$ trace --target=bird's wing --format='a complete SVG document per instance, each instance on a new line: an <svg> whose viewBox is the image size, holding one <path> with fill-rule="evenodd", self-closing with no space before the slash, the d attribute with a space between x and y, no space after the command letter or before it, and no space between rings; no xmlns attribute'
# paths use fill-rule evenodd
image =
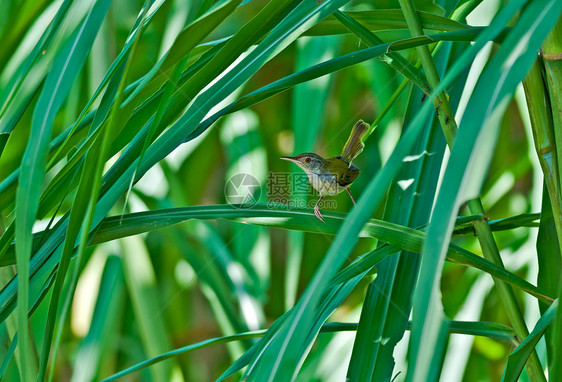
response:
<svg viewBox="0 0 562 382"><path fill-rule="evenodd" d="M338 185L342 187L347 187L352 184L355 179L359 176L360 171L357 167L353 166L355 168L351 168L341 176L339 177L338 181Z"/></svg>

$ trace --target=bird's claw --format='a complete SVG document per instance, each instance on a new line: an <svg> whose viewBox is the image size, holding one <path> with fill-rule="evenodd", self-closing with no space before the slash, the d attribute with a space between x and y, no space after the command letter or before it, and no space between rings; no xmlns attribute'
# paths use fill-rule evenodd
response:
<svg viewBox="0 0 562 382"><path fill-rule="evenodd" d="M321 213L320 212L319 207L317 204L314 208L314 213L317 218L324 223L326 222L324 220Z"/></svg>

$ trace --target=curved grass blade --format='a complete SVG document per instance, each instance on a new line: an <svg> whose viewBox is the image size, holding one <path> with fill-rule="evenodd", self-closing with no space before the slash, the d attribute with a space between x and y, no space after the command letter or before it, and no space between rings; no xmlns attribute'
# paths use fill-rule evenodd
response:
<svg viewBox="0 0 562 382"><path fill-rule="evenodd" d="M256 338L263 337L267 331L266 329L265 329L208 339L200 342L182 347L159 355L133 365L100 381L101 382L108 382L116 380L134 372L138 371L162 361L192 351L215 345L227 343L233 341L239 341L251 338ZM500 324L489 322L482 322L452 321L450 327L450 333L480 336L491 338L513 344L515 337L513 331L510 327ZM356 331L358 324L354 323L329 322L323 324L319 332L322 333L329 333L347 331ZM410 323L407 328L410 329Z"/></svg>
<svg viewBox="0 0 562 382"><path fill-rule="evenodd" d="M66 318L71 297L74 293L77 277L77 270L80 266L87 236L81 235L77 258L77 263L67 293L63 293L63 287L75 244L81 230L89 233L92 213L92 207L97 199L97 195L102 174L103 165L109 144L107 142L112 123L108 122L100 131L93 146L86 155L78 188L70 214L68 228L49 307L42 351L40 361L39 375L38 379L43 380L46 374L55 324L58 318L59 323L55 341L55 356L62 332L62 327ZM110 116L113 104L119 105L124 85L124 80L130 62L127 57L111 79L105 94L93 120L92 129L102 126L109 116L110 121L114 120L115 108ZM130 53L133 54L140 34L136 33L152 4L148 0L144 5L133 27ZM62 312L59 316L59 301L62 296L63 304ZM56 357L52 357L53 366Z"/></svg>
<svg viewBox="0 0 562 382"><path fill-rule="evenodd" d="M416 284L420 258L416 252L403 252L377 264L377 277L369 286L362 308L359 331L355 339L353 351L347 374L348 378L355 380L389 380L394 372L395 360L395 346L403 338L411 309L411 296ZM445 141L437 120L434 114L429 116L425 123L427 127L411 154L432 153L432 155L422 155L416 160L404 163L398 179L412 179L413 184L405 190L396 183L391 186L387 198L384 219L403 225L416 226L428 222L437 184L437 179L445 148ZM423 104L420 100L424 93L416 88L411 90L404 125L408 124ZM450 59L459 51L451 53L451 44L447 44L435 57L444 72ZM454 101L460 97L460 90L466 78L460 76L452 87L458 91L452 95ZM458 44L460 50L466 44ZM355 270L352 265L347 269Z"/></svg>
<svg viewBox="0 0 562 382"><path fill-rule="evenodd" d="M559 240L556 229L556 224L554 220L554 215L546 182L544 181L539 229L536 242L538 266L537 285L555 295L560 293L560 270L562 266L560 251ZM549 375L558 375L556 371L557 364L560 364L556 353L561 351L556 344L558 322L559 318L555 318L554 324L552 329L546 332L545 336L545 340L547 352L547 362ZM539 304L539 311L544 315L548 307L546 304ZM560 310L556 313L560 317Z"/></svg>
<svg viewBox="0 0 562 382"><path fill-rule="evenodd" d="M56 272L52 271L45 282L39 293L38 297L31 308L28 316L31 317L38 307L41 302L45 298L51 287L54 281ZM13 352L6 354L2 364L3 365L7 366L14 354ZM14 350L18 342L17 332L12 339L12 343L10 344L10 348L14 347ZM3 376L3 372L0 372L0 380ZM3 317L0 322L4 321L6 317Z"/></svg>
<svg viewBox="0 0 562 382"><path fill-rule="evenodd" d="M349 17L359 22L362 26L370 31L390 29L407 29L408 27L403 14L400 9L379 9L371 11L349 12L341 12ZM424 28L429 30L452 31L468 29L468 26L445 17L422 11L416 11ZM343 26L338 22L338 16L332 15L316 25L306 33L310 35L321 35L342 34L350 32Z"/></svg>
<svg viewBox="0 0 562 382"><path fill-rule="evenodd" d="M83 23L81 27L55 60L35 109L32 123L30 139L23 158L23 164L16 199L16 219L18 223L15 230L17 267L19 277L18 290L18 324L20 335L20 356L22 360L22 380L34 379L34 372L30 362L31 351L28 347L29 273L29 262L32 246L32 229L37 212L46 162L46 158L54 119L73 81L83 64L110 4L110 0L100 0L94 4Z"/></svg>
<svg viewBox="0 0 562 382"><path fill-rule="evenodd" d="M505 218L489 221L488 224L492 231L501 231L524 227L538 227L539 222L535 222L541 218L542 213L527 213ZM464 227L459 226L457 222L454 234L474 234L474 228L469 224Z"/></svg>
<svg viewBox="0 0 562 382"><path fill-rule="evenodd" d="M230 0L224 2L196 20L185 28L182 31L177 37L165 56L161 58L139 82L133 91L123 103L123 107L134 98L146 99L146 96L141 97L137 97L147 84L153 80L156 82L162 83L170 78L175 67L188 56L191 50L193 49L227 17L235 10L242 0Z"/></svg>
<svg viewBox="0 0 562 382"><path fill-rule="evenodd" d="M251 209L243 209L228 205L219 205L215 206L198 206L150 211L106 218L103 223L99 226L90 240L91 245L168 227L192 219L208 219L225 218L248 224L257 224L280 228L327 234L336 234L346 215L334 212L325 212L326 225L322 227L315 225L315 217L310 210L289 210L285 208L274 210L258 205ZM335 275L332 283L344 282L372 268L383 258L401 250L406 250L419 253L425 236L424 232L386 222L372 219L360 232L359 237L370 237L390 242L394 246L386 246L362 256ZM450 245L447 260L479 269L522 289L546 303L550 303L554 299L546 293L502 268L498 267L484 259L454 245ZM1 318L14 308L8 303L15 297L15 278L0 293ZM56 260L52 257L51 263Z"/></svg>
<svg viewBox="0 0 562 382"><path fill-rule="evenodd" d="M12 340L8 349L1 364L0 365L0 378L2 378L9 364L9 363L13 356L15 352L18 342L17 332L12 339Z"/></svg>
<svg viewBox="0 0 562 382"><path fill-rule="evenodd" d="M421 89L427 94L430 92L425 75L398 52L390 52L380 58L381 61L401 74ZM370 47L385 44L382 40L358 22L353 18L341 11L338 11L333 14L336 18L362 41L366 42Z"/></svg>
<svg viewBox="0 0 562 382"><path fill-rule="evenodd" d="M558 306L558 301L556 299L540 318L532 331L510 355L509 355L505 369L501 380L514 382L519 380L520 375L529 357L534 350L538 342L555 318Z"/></svg>

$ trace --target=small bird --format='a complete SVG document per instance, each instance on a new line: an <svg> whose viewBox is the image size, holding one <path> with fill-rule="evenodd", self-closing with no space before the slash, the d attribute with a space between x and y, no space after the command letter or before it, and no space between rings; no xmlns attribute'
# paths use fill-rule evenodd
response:
<svg viewBox="0 0 562 382"><path fill-rule="evenodd" d="M333 157L325 159L314 153L303 153L293 157L282 157L281 159L293 162L306 172L309 182L321 195L314 208L314 214L320 221L325 222L319 210L319 204L325 195L337 195L346 189L354 205L356 204L349 188L355 179L359 176L360 170L352 162L362 151L364 147L362 140L363 137L369 129L369 125L360 119L354 126L340 156Z"/></svg>

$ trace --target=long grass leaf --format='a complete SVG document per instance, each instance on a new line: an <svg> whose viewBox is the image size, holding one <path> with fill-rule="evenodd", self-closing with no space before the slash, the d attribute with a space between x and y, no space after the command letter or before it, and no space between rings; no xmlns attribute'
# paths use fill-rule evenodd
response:
<svg viewBox="0 0 562 382"><path fill-rule="evenodd" d="M148 253L141 239L137 237L131 237L122 240L123 258L123 265L126 284L138 324L138 329L145 351L150 357L168 350L170 346L170 342L164 320L161 314L162 309L158 300L154 270ZM170 381L172 363L168 362L151 370L153 381Z"/></svg>
<svg viewBox="0 0 562 382"><path fill-rule="evenodd" d="M370 31L392 29L406 29L408 26L402 12L397 9L376 9L378 10L351 12L342 12L347 16L358 21L362 26ZM417 12L424 29L433 30L450 31L467 29L467 26L445 17L423 11ZM348 30L338 22L338 16L332 15L316 25L306 33L310 35L324 35L348 33Z"/></svg>
<svg viewBox="0 0 562 382"><path fill-rule="evenodd" d="M556 300L545 312L541 317L530 334L526 337L516 349L510 354L502 377L502 381L518 381L521 373L527 361L527 360L534 350L537 344L555 318L558 306L558 300Z"/></svg>
<svg viewBox="0 0 562 382"><path fill-rule="evenodd" d="M123 268L121 259L116 256L110 256L106 261L101 278L98 296L96 302L92 319L88 333L82 342L76 356L74 367L74 373L71 380L72 382L89 381L96 380L102 358L106 352L109 340L113 334L111 330L116 327L116 323L119 317L118 313L124 301L124 291Z"/></svg>
<svg viewBox="0 0 562 382"><path fill-rule="evenodd" d="M17 195L16 218L18 222L16 229L16 244L17 266L19 278L18 291L18 323L20 335L20 356L24 365L22 378L25 380L29 377L34 380L34 369L30 363L31 351L28 347L28 335L27 319L29 291L29 260L31 253L32 238L31 233L38 207L48 147L54 119L74 79L84 62L111 1L101 0L93 6L81 27L71 41L62 51L55 61L36 106L31 131L31 137L25 152Z"/></svg>
<svg viewBox="0 0 562 382"><path fill-rule="evenodd" d="M417 288L414 297L414 328L411 339L412 353L412 361L409 365L408 379L415 381L438 377L432 372L439 366L432 363L431 355L421 349L438 345L439 328L445 318L439 298L439 280L444 258L452 227L452 220L463 197L473 197L478 194L495 142L499 117L505 109L507 103L517 84L523 79L534 59L536 51L557 18L562 4L551 1L538 1L532 3L527 7L513 30L481 76L460 126L458 140L463 143L454 146L445 174L445 180L440 190L423 253L434 254L422 259L419 284L424 287ZM490 28L490 33L498 32L520 8L525 2L514 0L502 9ZM525 45L525 50L517 50L514 55L513 49ZM478 141L477 150L473 145ZM464 195L460 195L459 190L463 190ZM471 166L466 169L468 162Z"/></svg>
<svg viewBox="0 0 562 382"><path fill-rule="evenodd" d="M416 85L426 93L430 92L427 84L427 80L421 71L412 64L398 52L390 52L381 57L381 62L383 62L401 74L406 78ZM337 19L359 38L370 46L374 46L384 44L382 40L350 16L342 12L339 11L334 14Z"/></svg>
<svg viewBox="0 0 562 382"><path fill-rule="evenodd" d="M392 378L395 361L395 346L403 338L410 313L412 292L415 288L420 258L416 253L403 252L377 264L377 277L369 286L363 304L359 329L355 341L347 377L359 380L384 380ZM420 153L433 153L429 155L423 155L416 160L405 163L398 179L412 179L414 183L404 190L398 182L392 185L388 194L384 219L404 225L415 226L425 224L429 218L437 184L437 175L442 162L445 146L445 141L435 115L430 115L426 123L427 129L412 153L415 157ZM407 125L423 104L419 101L423 96L423 92L417 89L411 89L404 125ZM440 63L440 68L444 71L451 55L456 59L455 55L462 49L459 43L459 50L451 52L451 44L447 44L434 58ZM460 75L452 89L458 89L451 97L455 102L460 96L465 77ZM356 269L357 264L351 264L339 273L340 277L345 271ZM391 250L386 247L380 248L381 252ZM387 341L378 341L379 338L387 338Z"/></svg>
<svg viewBox="0 0 562 382"><path fill-rule="evenodd" d="M219 344L224 344L233 341L238 341L250 338L258 338L264 336L267 330L263 329L254 331L208 339L203 341L172 350L133 365L109 377L102 380L101 382L110 382L165 360L179 355L188 352ZM504 325L488 322L474 322L452 321L449 328L451 333L482 336L499 340L512 344L514 340L514 334L512 329ZM319 333L329 333L347 331L357 331L358 323L350 323L330 322L322 325ZM410 323L407 328L410 329Z"/></svg>
<svg viewBox="0 0 562 382"><path fill-rule="evenodd" d="M279 210L257 206L251 209L241 209L226 204L216 206L201 206L151 211L107 218L91 239L90 244L98 244L107 241L167 227L191 219L205 219L228 218L244 223L255 224L308 232L321 232L327 234L336 234L346 215L329 211L325 213L326 226L321 228L314 224L316 218L310 210L289 211L284 208ZM371 237L390 242L394 246L387 246L362 256L335 276L334 281L340 283L352 278L365 271L369 270L385 257L402 250L420 253L425 234L413 229L381 221L371 220L360 233L360 237ZM528 292L546 303L554 300L548 294L516 276L492 263L457 246L451 245L447 256L449 261L477 268ZM13 308L12 302L15 295L16 277L0 292L0 317L5 317ZM44 272L56 261L56 255L40 269Z"/></svg>

